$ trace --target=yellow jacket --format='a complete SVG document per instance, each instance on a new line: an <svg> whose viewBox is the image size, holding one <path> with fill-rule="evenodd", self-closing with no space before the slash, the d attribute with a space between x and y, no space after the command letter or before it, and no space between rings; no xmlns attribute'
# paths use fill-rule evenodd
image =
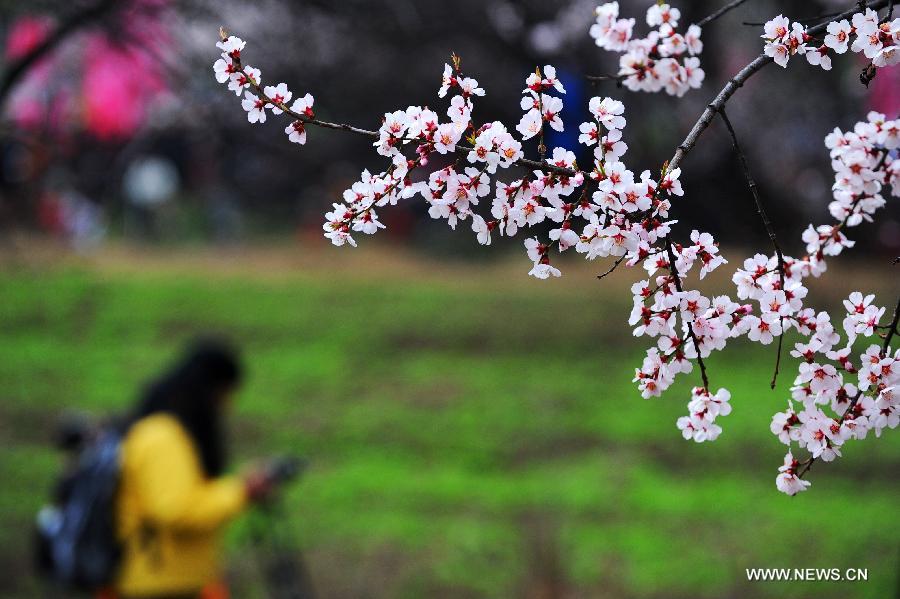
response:
<svg viewBox="0 0 900 599"><path fill-rule="evenodd" d="M123 442L121 479L117 503L117 524L124 551L120 574L116 586L119 593L128 596L140 596L196 592L219 577L219 531L223 524L242 510L246 501L243 484L235 477L205 478L198 454L188 433L174 417L166 414L154 414L134 423Z"/></svg>

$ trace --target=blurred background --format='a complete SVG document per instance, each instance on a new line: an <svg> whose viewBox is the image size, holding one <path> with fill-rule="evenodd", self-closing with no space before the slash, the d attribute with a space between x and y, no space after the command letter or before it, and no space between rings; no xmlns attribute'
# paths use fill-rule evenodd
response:
<svg viewBox="0 0 900 599"><path fill-rule="evenodd" d="M784 448L767 430L771 414L783 408L794 366L785 367L778 390L767 388L775 352L739 343L710 361L713 385L730 387L734 409L714 445L684 442L673 423L684 411L692 381L684 379L661 399L642 401L630 379L643 354L625 323L635 271L595 280L608 265L562 260L564 279L551 283L529 280L521 241L495 238L490 250L430 219L421 202L383 210L385 231L354 249L333 249L321 235L322 214L363 169L382 166L368 139L312 128L304 148L289 143L278 120L250 127L236 97L215 82L212 69L219 25L248 41L244 61L262 69L264 80L314 94L319 118L376 129L382 113L418 103L444 110L436 95L443 64L454 50L488 93L477 105L478 119L517 123L523 78L539 64L554 64L566 86L565 131L547 142L577 151L577 130L592 94L625 100L629 167L658 171L723 82L761 51L761 23L779 12L800 19L853 7L854 1L749 1L703 31L705 85L681 99L589 84L583 75L615 72L617 57L596 48L587 34L596 2L579 0L343 1L233 0L0 0L0 269L0 564L0 597L41 597L41 588L29 573L30 525L61 464L49 441L53 420L68 409L103 415L126 410L142 385L197 334L223 333L243 349L251 370L232 422L238 460L280 451L307 455L312 469L289 493L290 529L305 552L316 588L326 597L887 597L900 591L900 523L896 515L900 442L893 434L848 448L842 461L812 470L812 492L792 499L775 492L774 479ZM900 106L900 69L882 70L868 89L859 84L857 56L843 56L830 74L799 61L789 71L768 67L741 89L728 108L785 252L801 254L800 234L808 222L826 223L832 173L823 138L833 127L849 128L871 109L896 117ZM715 122L683 165L686 197L675 206L685 234L694 227L715 233L731 262L769 246L722 127ZM811 304L828 309L857 287L877 292L880 305L893 305L898 278L889 261L900 252L900 211L894 201L871 223L852 231L858 245L811 287ZM868 567L867 583L748 583L744 567ZM237 525L229 541L235 597L264 597L246 525ZM678 2L684 24L700 20L724 1ZM621 14L636 17L640 33L648 2L623 1ZM726 269L707 284L730 293Z"/></svg>

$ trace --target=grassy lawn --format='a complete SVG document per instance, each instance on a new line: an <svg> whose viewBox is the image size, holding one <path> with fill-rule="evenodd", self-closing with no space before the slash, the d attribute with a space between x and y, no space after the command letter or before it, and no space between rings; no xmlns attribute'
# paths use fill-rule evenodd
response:
<svg viewBox="0 0 900 599"><path fill-rule="evenodd" d="M712 383L730 387L734 412L720 422L726 431L716 443L698 445L684 441L673 423L687 408L689 378L658 400L641 400L630 379L642 355L624 322L629 297L619 292L633 273L598 284L582 272L557 285L525 280L522 262L471 274L463 268L396 267L382 280L369 269L294 268L269 264L258 272L216 271L196 264L174 269L63 264L4 268L0 283L0 560L9 574L0 579L0 596L35 597L38 589L28 575L28 524L52 480L58 459L45 443L53 417L69 407L104 413L125 409L142 383L166 363L186 339L203 332L226 333L244 349L250 375L232 419L237 461L284 451L309 456L312 469L289 494L290 527L303 547L321 596L388 597L891 597L898 587L900 436L892 433L846 448L844 460L811 471L812 491L792 499L775 492L774 477L785 448L767 431L771 415L783 405L795 365L789 359L777 393L768 389L774 352L739 344L710 361ZM744 567L868 567L868 583L749 583ZM253 568L246 526L237 525L230 536L236 597L258 597L258 572Z"/></svg>

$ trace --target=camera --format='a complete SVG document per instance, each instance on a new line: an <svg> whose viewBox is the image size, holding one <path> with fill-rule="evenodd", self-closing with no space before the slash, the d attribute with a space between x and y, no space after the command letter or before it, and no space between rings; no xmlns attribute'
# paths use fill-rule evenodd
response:
<svg viewBox="0 0 900 599"><path fill-rule="evenodd" d="M294 456L280 456L269 461L265 469L268 480L274 485L279 485L290 482L300 476L305 471L308 466L308 460Z"/></svg>

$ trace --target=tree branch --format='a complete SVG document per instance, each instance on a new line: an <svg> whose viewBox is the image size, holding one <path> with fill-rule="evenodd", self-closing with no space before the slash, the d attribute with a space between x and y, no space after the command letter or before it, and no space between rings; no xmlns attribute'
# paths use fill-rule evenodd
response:
<svg viewBox="0 0 900 599"><path fill-rule="evenodd" d="M892 320L890 324L887 332L885 335L881 353L883 358L887 353L892 339L895 334L900 334L898 330L898 325L900 325L900 298L898 298L898 302L895 308Z"/></svg>
<svg viewBox="0 0 900 599"><path fill-rule="evenodd" d="M545 133L545 121L543 103L543 92L539 89L537 93L538 95L538 107L540 114L540 132L539 137L538 152L541 162L545 162L546 160L547 148L544 141ZM543 76L540 71L540 67L537 67L536 72L539 80L543 78Z"/></svg>
<svg viewBox="0 0 900 599"><path fill-rule="evenodd" d="M764 225L777 257L780 286L781 290L785 290L785 265L783 252L778 242L771 222L763 206L757 185L752 177L746 157L740 146L734 129L723 107L718 113L727 128L732 140L733 148L738 158L749 188L754 199L758 213ZM779 336L774 371L770 386L774 390L779 372L782 352L784 332L784 317L779 317L782 331Z"/></svg>
<svg viewBox="0 0 900 599"><path fill-rule="evenodd" d="M673 157L669 162L669 170L677 168L686 156L696 144L699 137L709 126L718 111L722 109L730 98L750 77L773 61L773 59L761 53L757 58L750 62L731 79L725 85L702 113L689 133L678 147ZM866 4L866 7L878 10L888 5L891 0L876 0ZM817 35L827 30L827 22L808 29L808 35ZM860 11L856 7L835 16L836 20L850 17Z"/></svg>
<svg viewBox="0 0 900 599"><path fill-rule="evenodd" d="M602 279L609 275L613 273L624 260L628 254L624 254L623 256L619 257L609 269L603 273L597 276L598 279Z"/></svg>
<svg viewBox="0 0 900 599"><path fill-rule="evenodd" d="M676 259L672 243L669 235L665 237L666 250L669 262L669 267L676 289L679 293L683 292L680 275L676 266ZM692 324L688 321L687 325L689 336L693 342L697 357L697 361L700 368L704 389L709 390L709 382L706 367L702 357L697 336L694 331Z"/></svg>
<svg viewBox="0 0 900 599"><path fill-rule="evenodd" d="M832 12L830 13L825 13L814 16L802 18L792 19L792 20L808 26L827 20L829 21L843 14L840 12ZM765 25L765 22L745 22L741 25L750 26L761 27Z"/></svg>
<svg viewBox="0 0 900 599"><path fill-rule="evenodd" d="M673 157L668 164L668 171L677 168L685 157L695 146L699 137L708 127L717 113L744 82L762 68L773 62L773 59L762 54L737 73L723 88L703 112L689 133L678 147ZM377 138L378 132L348 125L312 119L292 112L285 106L278 106L286 113L298 120L320 127L346 131ZM574 176L578 173L572 169L558 167L543 161L537 161L523 158L516 161L515 165L539 170L563 176ZM888 5L890 0L875 0L867 5L876 10ZM824 23L808 30L811 35L821 33L828 26ZM848 17L858 11L852 10L837 15L837 19ZM258 94L265 99L270 101L258 86L253 86ZM470 151L470 147L458 145L456 151ZM594 80L612 78L612 76L601 76L591 78ZM223 40L227 37L222 29ZM235 61L238 67L239 62Z"/></svg>
<svg viewBox="0 0 900 599"><path fill-rule="evenodd" d="M0 81L0 106L1 108L6 98L18 81L27 71L34 64L50 52L72 33L94 21L98 20L115 6L116 0L98 0L97 2L71 15L60 24L46 39L6 68Z"/></svg>
<svg viewBox="0 0 900 599"><path fill-rule="evenodd" d="M748 0L734 0L727 4L701 20L696 24L701 28L724 15L747 1Z"/></svg>
<svg viewBox="0 0 900 599"><path fill-rule="evenodd" d="M621 86L622 82L625 79L633 75L635 73L625 73L621 74L588 75L584 77L591 83L597 83L605 81L616 81L617 86Z"/></svg>
<svg viewBox="0 0 900 599"><path fill-rule="evenodd" d="M276 102L265 93L262 87L251 78L243 69L240 59L233 59L235 67L247 77L248 83L258 97L277 107L292 118L307 124L319 127L349 132L377 139L379 136L379 132L341 123L336 123L309 117L294 111L286 104ZM513 165L538 170L557 175L572 177L576 175L578 171L571 169L557 166L549 163L544 159L537 161L520 157ZM472 150L471 146L457 144L456 152L468 152ZM223 28L222 30L222 40L228 39Z"/></svg>

